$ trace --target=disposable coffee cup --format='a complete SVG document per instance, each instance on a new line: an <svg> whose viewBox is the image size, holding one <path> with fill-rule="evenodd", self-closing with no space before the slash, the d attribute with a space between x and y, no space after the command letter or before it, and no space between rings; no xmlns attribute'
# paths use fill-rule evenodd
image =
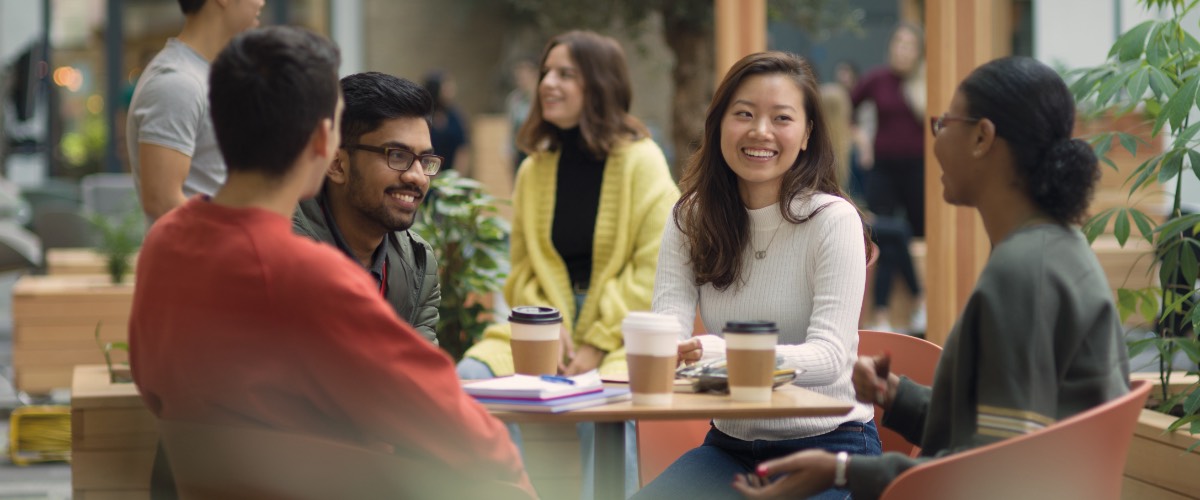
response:
<svg viewBox="0 0 1200 500"><path fill-rule="evenodd" d="M682 329L678 321L672 316L647 312L630 312L624 320L622 326L633 406L666 406L671 405L678 346Z"/></svg>
<svg viewBox="0 0 1200 500"><path fill-rule="evenodd" d="M773 375L775 368L775 350L778 339L778 330L774 322L766 321L731 321L726 323L723 333L726 343L726 359L730 392L732 400L742 402L770 402L773 383Z"/></svg>
<svg viewBox="0 0 1200 500"><path fill-rule="evenodd" d="M520 306L512 308L509 318L512 333L511 346L515 373L527 375L556 375L561 352L561 340L560 331L563 318L557 309L549 306Z"/></svg>

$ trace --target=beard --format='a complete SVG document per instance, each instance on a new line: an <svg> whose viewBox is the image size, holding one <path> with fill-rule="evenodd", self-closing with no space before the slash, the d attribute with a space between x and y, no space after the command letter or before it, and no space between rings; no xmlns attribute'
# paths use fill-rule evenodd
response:
<svg viewBox="0 0 1200 500"><path fill-rule="evenodd" d="M410 191L423 195L420 187L410 184L404 184L387 188L381 193L380 188L368 186L365 181L357 172L356 165L351 164L348 170L347 189L351 207L364 218L378 225L389 232L406 231L415 223L416 211L410 214L389 210L386 204L386 198L394 191Z"/></svg>

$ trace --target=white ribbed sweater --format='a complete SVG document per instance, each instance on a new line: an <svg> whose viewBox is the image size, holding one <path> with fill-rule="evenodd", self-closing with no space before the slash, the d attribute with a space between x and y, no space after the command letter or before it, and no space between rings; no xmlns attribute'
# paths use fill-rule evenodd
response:
<svg viewBox="0 0 1200 500"><path fill-rule="evenodd" d="M725 342L719 333L727 320L771 320L781 329L777 354L785 358L785 367L803 370L794 384L856 405L847 416L748 420L716 419L715 426L726 434L744 440L781 440L821 435L848 421L863 422L873 419L873 407L856 401L851 379L858 344L857 327L865 283L865 254L861 220L853 206L841 198L819 193L806 202L797 199L792 202L792 213L806 215L823 204L833 203L806 223L792 224L783 219L777 204L749 212L752 248L743 252L742 284L718 292L710 283L696 288L684 237L672 218L665 227L659 258L652 309L656 312L674 315L683 327L685 339L691 336L698 304L707 334L701 336L705 360L724 356ZM763 260L753 259L754 249L767 251Z"/></svg>

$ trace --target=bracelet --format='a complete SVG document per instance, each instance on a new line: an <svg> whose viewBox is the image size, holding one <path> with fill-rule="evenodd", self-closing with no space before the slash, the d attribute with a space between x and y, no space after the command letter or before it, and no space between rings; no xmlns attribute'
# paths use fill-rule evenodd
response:
<svg viewBox="0 0 1200 500"><path fill-rule="evenodd" d="M834 486L838 488L844 488L847 483L846 473L849 460L849 454L843 451L836 454L836 460L834 482Z"/></svg>

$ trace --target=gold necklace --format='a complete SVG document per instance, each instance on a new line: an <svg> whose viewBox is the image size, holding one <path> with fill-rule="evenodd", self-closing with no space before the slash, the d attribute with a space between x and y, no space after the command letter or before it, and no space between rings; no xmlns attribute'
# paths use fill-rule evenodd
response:
<svg viewBox="0 0 1200 500"><path fill-rule="evenodd" d="M754 258L757 260L761 260L765 258L767 251L771 245L784 221L782 219L778 224L771 237L767 245L761 250L754 249L753 242L751 239L751 246L754 251Z"/></svg>

